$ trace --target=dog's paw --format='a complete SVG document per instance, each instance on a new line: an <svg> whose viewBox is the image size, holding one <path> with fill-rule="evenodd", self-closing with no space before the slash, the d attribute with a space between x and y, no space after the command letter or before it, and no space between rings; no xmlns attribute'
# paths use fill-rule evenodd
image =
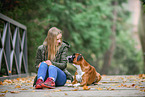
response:
<svg viewBox="0 0 145 97"><path fill-rule="evenodd" d="M72 84L67 84L68 87L72 87L74 85Z"/></svg>
<svg viewBox="0 0 145 97"><path fill-rule="evenodd" d="M75 84L72 86L76 87L79 87L80 85L80 83Z"/></svg>

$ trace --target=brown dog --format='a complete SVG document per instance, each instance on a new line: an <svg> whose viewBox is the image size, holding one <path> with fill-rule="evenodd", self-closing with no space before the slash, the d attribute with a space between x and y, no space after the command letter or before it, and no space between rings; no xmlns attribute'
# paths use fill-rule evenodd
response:
<svg viewBox="0 0 145 97"><path fill-rule="evenodd" d="M73 54L72 56L68 58L70 64L71 62L77 69L75 73L74 80L72 83L73 84L75 84L79 82L81 83L76 86L80 85L82 86L86 85L89 85L93 83L98 83L101 79L101 75L97 72L96 72L95 68L88 63L83 57L81 54L77 53Z"/></svg>

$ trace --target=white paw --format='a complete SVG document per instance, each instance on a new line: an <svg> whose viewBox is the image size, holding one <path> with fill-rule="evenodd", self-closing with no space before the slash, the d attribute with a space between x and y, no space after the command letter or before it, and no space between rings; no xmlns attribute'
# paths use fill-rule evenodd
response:
<svg viewBox="0 0 145 97"><path fill-rule="evenodd" d="M80 83L76 83L78 84L75 84L72 86L76 87L80 86Z"/></svg>
<svg viewBox="0 0 145 97"><path fill-rule="evenodd" d="M72 87L74 85L72 84L67 84L68 87Z"/></svg>

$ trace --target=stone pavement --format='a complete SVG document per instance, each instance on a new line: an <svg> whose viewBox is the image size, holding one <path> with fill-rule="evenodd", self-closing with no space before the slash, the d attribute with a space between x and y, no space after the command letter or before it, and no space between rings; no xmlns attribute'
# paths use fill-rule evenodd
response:
<svg viewBox="0 0 145 97"><path fill-rule="evenodd" d="M137 75L115 75L111 76L107 75L103 75L102 78L102 80L96 85L91 85L87 87L70 87L66 86L71 83L67 82L64 87L57 87L54 89L46 89L48 88L42 89L36 89L33 87L32 86L34 77L19 78L11 80L6 80L2 82L0 82L0 97L56 97L54 96L61 97L68 97L66 96L73 97L85 97L92 96L90 97L107 96L113 96L111 97L118 96L145 96L145 75L144 77Z"/></svg>

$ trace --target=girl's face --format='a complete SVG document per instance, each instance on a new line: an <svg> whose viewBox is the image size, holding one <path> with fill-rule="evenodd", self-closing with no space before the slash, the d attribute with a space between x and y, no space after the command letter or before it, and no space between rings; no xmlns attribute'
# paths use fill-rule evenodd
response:
<svg viewBox="0 0 145 97"><path fill-rule="evenodd" d="M62 34L58 34L57 37L57 46L59 46L61 44L62 40Z"/></svg>

